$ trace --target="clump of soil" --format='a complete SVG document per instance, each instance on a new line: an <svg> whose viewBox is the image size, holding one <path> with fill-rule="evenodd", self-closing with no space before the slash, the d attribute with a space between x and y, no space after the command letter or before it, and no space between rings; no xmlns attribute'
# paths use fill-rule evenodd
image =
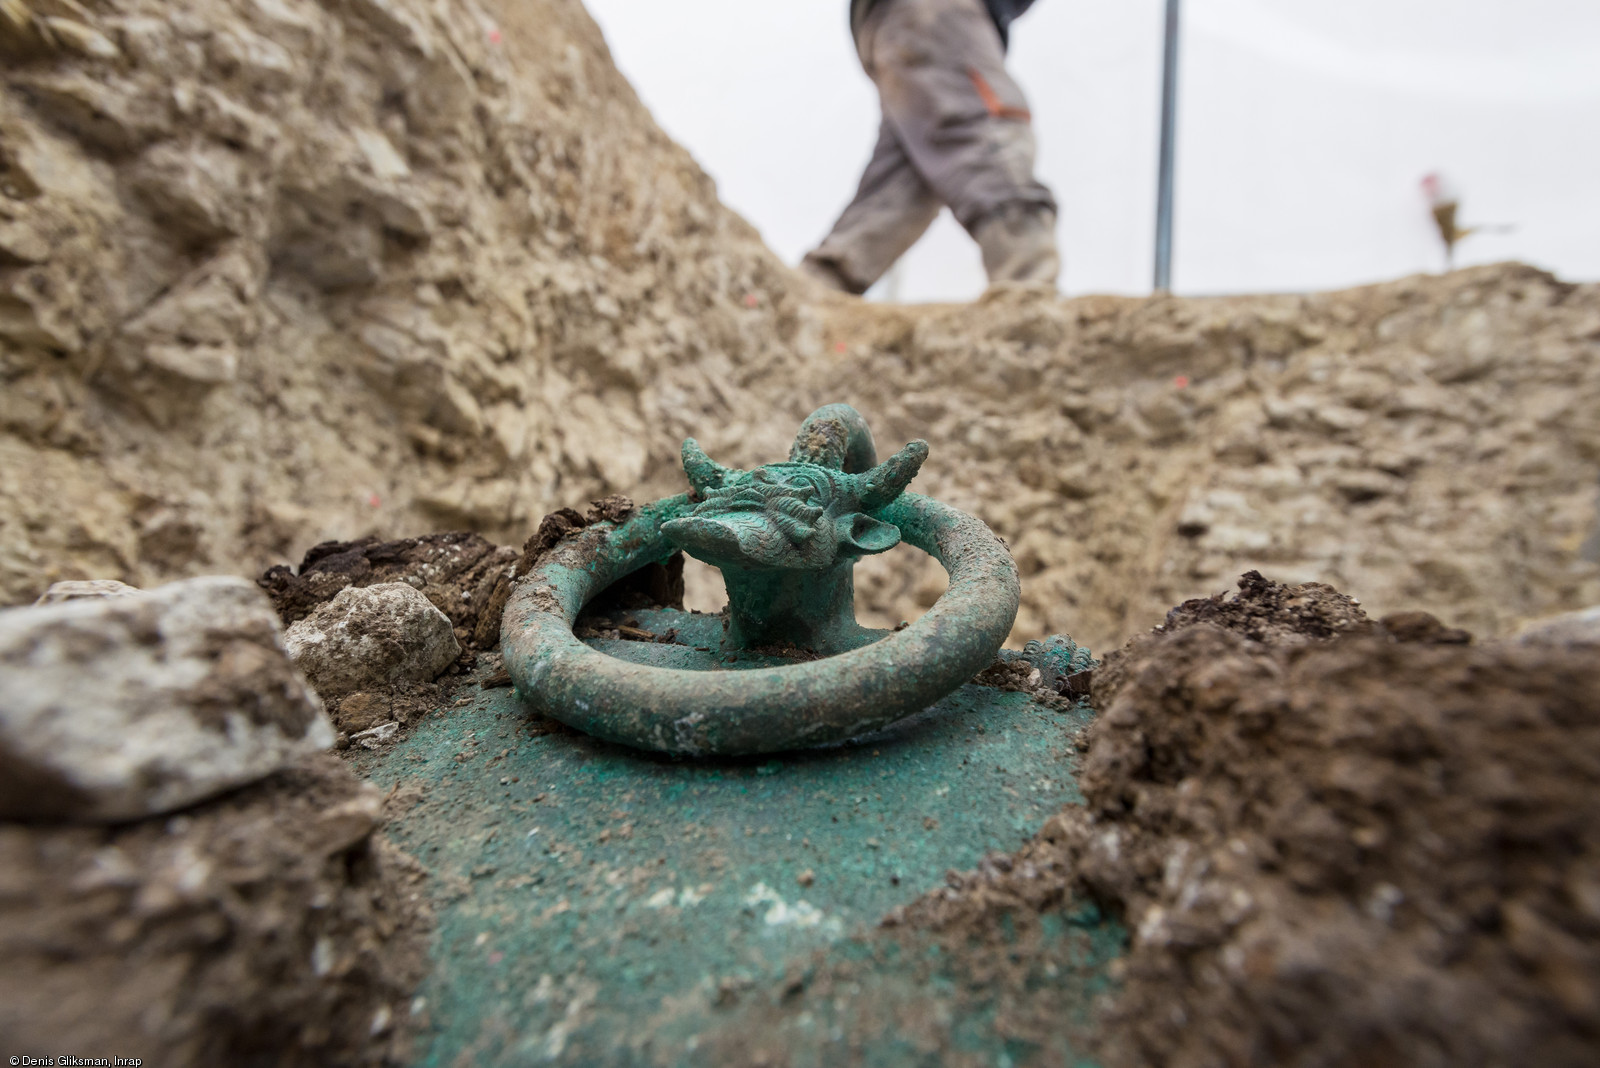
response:
<svg viewBox="0 0 1600 1068"><path fill-rule="evenodd" d="M450 677L470 670L482 652L499 645L499 621L508 596L518 552L461 530L386 541L371 536L352 542L324 542L309 549L295 572L280 563L257 579L285 625L304 619L347 587L368 587L386 582L403 582L417 589L452 622L462 656L437 682L405 683L325 699L328 714L339 731L339 748L346 748L351 737L387 723L398 723L404 731L439 706L450 688ZM394 734L385 743L393 743L401 734Z"/></svg>
<svg viewBox="0 0 1600 1068"><path fill-rule="evenodd" d="M270 568L255 581L268 595L285 626L304 618L343 589L403 581L421 591L451 622L463 651L461 659L446 674L469 670L480 652L498 645L500 621L517 557L515 549L495 545L473 533L443 532L391 541L370 537L351 542L325 542L308 549L297 571L281 565ZM406 729L438 706L449 686L436 682L399 684L376 691L361 691L326 700L328 712L338 730L347 737L393 721Z"/></svg>
<svg viewBox="0 0 1600 1068"><path fill-rule="evenodd" d="M256 582L267 592L285 625L296 622L349 586L361 587L402 581L420 590L452 623L463 648L480 649L497 645L500 613L517 553L509 548L497 546L469 532L446 532L385 542L374 536L351 542L324 542L308 550L296 572L283 565L271 567Z"/></svg>
<svg viewBox="0 0 1600 1068"><path fill-rule="evenodd" d="M454 692L451 682L460 680L446 680L446 683L398 684L379 690L363 690L325 701L331 719L342 738L336 744L343 750L350 737L388 723L397 723L402 731L388 740L395 741L424 717L435 710Z"/></svg>
<svg viewBox="0 0 1600 1068"><path fill-rule="evenodd" d="M1352 632L1361 633L1370 629L1370 621L1355 600L1320 582L1289 586L1270 582L1254 570L1240 577L1238 596L1228 597L1224 595L1187 601L1170 611L1161 629L1170 632L1200 623L1208 623L1235 632L1248 639L1273 645L1293 645Z"/></svg>
<svg viewBox="0 0 1600 1068"><path fill-rule="evenodd" d="M517 574L528 573L548 551L569 535L602 521L622 522L634 512L635 506L627 496L612 495L605 498L593 501L587 515L572 508L563 508L543 516L532 534L524 544L522 555L517 565Z"/></svg>
<svg viewBox="0 0 1600 1068"><path fill-rule="evenodd" d="M630 609L653 608L684 609L685 584L683 554L675 553L664 563L650 563L625 576L599 593L587 603L577 624L578 629L598 632L616 629L608 617ZM600 522L622 523L634 514L636 507L631 499L622 495L612 495L592 502L587 514L567 507L544 516L525 544L515 570L516 575L526 575L566 538ZM609 636L653 640L636 631ZM500 596L498 610L503 611L506 597ZM623 630L633 629L630 623Z"/></svg>
<svg viewBox="0 0 1600 1068"><path fill-rule="evenodd" d="M1236 598L1189 602L1110 658L1093 683L1098 709L1080 782L1088 804L1059 813L1018 855L960 878L896 918L953 932L1030 922L1087 894L1124 919L1131 931L1121 990L1102 1020L1101 1057L1109 1065L1590 1065L1600 1058L1600 662L1576 649L1463 644L1463 634L1410 613L1375 623L1325 585L1285 587L1247 575Z"/></svg>
<svg viewBox="0 0 1600 1068"><path fill-rule="evenodd" d="M325 542L308 550L297 570L275 565L257 579L286 625L304 618L343 589L398 581L413 585L450 619L464 651L461 661L436 682L402 684L325 699L330 717L345 739L387 723L398 723L402 731L380 745L392 743L454 693L450 676L467 672L481 656L488 656L494 678L501 620L514 578L529 571L564 538L599 522L622 522L636 510L628 497L614 495L593 501L586 514L569 508L545 515L519 553L467 532L443 532L390 541L371 537L351 542ZM615 627L609 616L632 609L660 607L683 608L683 557L676 553L667 563L644 566L603 591L588 604L576 628L581 636ZM609 636L646 637L645 633L628 626Z"/></svg>
<svg viewBox="0 0 1600 1068"><path fill-rule="evenodd" d="M376 834L382 797L331 755L319 754L245 789L172 817L107 828L0 824L0 1030L10 1051L42 1056L60 1051L113 1051L154 1064L281 1064L372 1065L405 1060L412 993L425 971L429 913L420 893L421 867Z"/></svg>

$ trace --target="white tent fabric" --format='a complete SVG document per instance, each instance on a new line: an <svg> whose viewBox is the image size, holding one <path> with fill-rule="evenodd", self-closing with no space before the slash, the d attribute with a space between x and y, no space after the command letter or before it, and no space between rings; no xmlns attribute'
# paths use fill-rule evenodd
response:
<svg viewBox="0 0 1600 1068"><path fill-rule="evenodd" d="M1600 279L1600 46L1600 4L1585 0L1342 0L1183 0L1174 288L1179 293L1305 290L1356 284L1445 266L1419 182L1430 171L1444 172L1462 195L1461 221L1509 224L1513 230L1472 235L1458 249L1457 264L1521 258L1572 279ZM587 0L619 62L657 118L716 177L724 199L754 223L780 255L793 262L824 233L851 194L876 132L877 101L851 50L840 0ZM1162 0L1041 0L1014 30L1013 69L1031 96L1041 147L1040 170L1060 199L1066 292L1148 292L1153 239ZM983 289L982 269L972 244L946 214L885 285L904 300L968 299Z"/></svg>

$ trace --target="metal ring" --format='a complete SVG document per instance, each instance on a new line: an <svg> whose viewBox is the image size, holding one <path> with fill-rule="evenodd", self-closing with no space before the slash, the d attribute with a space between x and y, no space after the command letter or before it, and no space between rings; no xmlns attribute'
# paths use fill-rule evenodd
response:
<svg viewBox="0 0 1600 1068"><path fill-rule="evenodd" d="M591 735L636 748L687 755L771 753L838 742L882 728L928 707L990 664L1011 630L1019 605L1020 585L1015 564L1003 543L977 518L924 496L906 492L876 514L900 529L903 540L935 557L949 573L948 591L918 621L863 648L818 660L777 667L721 671L695 671L633 664L594 650L575 637L572 626L584 604L616 580L645 565L669 558L676 549L660 532L661 524L685 515L692 506L687 493L646 505L620 524L598 523L560 542L512 591L501 625L505 665L521 698L536 711Z"/></svg>

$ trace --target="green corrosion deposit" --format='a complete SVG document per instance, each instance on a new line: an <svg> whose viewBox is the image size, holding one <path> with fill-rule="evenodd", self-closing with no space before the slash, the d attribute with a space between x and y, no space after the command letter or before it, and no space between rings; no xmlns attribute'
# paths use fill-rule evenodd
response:
<svg viewBox="0 0 1600 1068"><path fill-rule="evenodd" d="M964 1065L1081 1064L1092 1004L1125 937L1089 905L1069 903L1047 915L982 914L937 931L884 919L995 851L1011 852L1063 805L1081 802L1073 779L1075 743L1090 714L1051 691L1092 662L1065 634L1001 651L1018 609L1018 574L1007 548L978 518L906 490L929 453L917 440L880 465L864 420L847 405L826 405L803 423L788 460L744 472L718 466L690 439L682 450L690 491L589 525L548 546L512 588L500 631L508 688L474 691L470 703L431 715L387 757L359 759L403 811L388 832L426 867L439 922L431 975L412 1008L420 1065ZM856 560L904 541L935 556L950 574L949 589L924 616L890 633L856 624L852 572ZM607 587L682 550L723 569L731 601L722 616L655 607L598 627L575 624ZM997 664L1030 680L1024 693L968 682Z"/></svg>
<svg viewBox="0 0 1600 1068"><path fill-rule="evenodd" d="M918 713L991 664L1015 621L1020 595L1016 566L1004 544L979 519L930 498L904 492L928 455L927 444L917 440L880 465L866 424L848 404L822 407L804 422L787 461L741 472L715 465L690 438L682 446L690 492L637 508L620 522L597 523L553 546L513 587L502 618L501 641L507 670L534 711L598 737L649 750L686 755L752 755L841 742ZM622 662L584 647L572 629L585 604L633 571L673 557L681 549L722 569L729 593L727 625L705 648L735 657L783 645L798 655L783 663L759 665L747 660L738 671L701 671L693 663ZM860 555L885 551L903 540L935 557L949 573L948 589L922 617L894 633L862 629L854 618L852 569Z"/></svg>
<svg viewBox="0 0 1600 1068"><path fill-rule="evenodd" d="M923 713L877 735L836 747L765 757L689 761L614 745L530 717L510 689L474 690L471 704L428 719L384 758L363 757L374 783L421 798L387 828L392 839L424 864L438 916L433 969L413 1008L422 1023L416 1065L683 1065L751 1063L742 1044L752 1032L782 1035L786 1065L1082 1064L1075 1046L1125 935L1088 907L1047 918L1028 948L1032 964L1018 993L995 988L982 965L992 947L963 948L928 932L876 927L890 910L944 885L947 870L974 868L987 850L1013 850L1061 806L1081 801L1073 781L1075 736L1090 720L1086 709L969 684ZM1005 1025L1005 1001L1021 996L1044 1000L1060 1018L1054 1038L1017 1039ZM857 995L808 998L805 983L843 968ZM652 630L672 616L717 623L716 617L634 612Z"/></svg>

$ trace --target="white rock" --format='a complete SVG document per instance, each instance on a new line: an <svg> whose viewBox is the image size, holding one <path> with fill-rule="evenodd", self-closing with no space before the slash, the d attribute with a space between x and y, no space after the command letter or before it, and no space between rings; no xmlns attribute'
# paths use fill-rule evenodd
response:
<svg viewBox="0 0 1600 1068"><path fill-rule="evenodd" d="M1558 645L1600 645L1600 605L1586 609L1548 617L1530 622L1521 628L1515 635L1516 640L1529 644Z"/></svg>
<svg viewBox="0 0 1600 1068"><path fill-rule="evenodd" d="M317 698L285 653L276 616L265 596L249 581L228 577L190 579L130 596L112 596L0 611L0 817L116 822L170 811L260 779L305 752L330 747L335 733Z"/></svg>
<svg viewBox="0 0 1600 1068"><path fill-rule="evenodd" d="M350 740L354 743L359 744L368 749L378 749L381 745L394 739L398 732L399 726L398 722L391 721L353 735Z"/></svg>
<svg viewBox="0 0 1600 1068"><path fill-rule="evenodd" d="M398 582L343 589L332 599L286 630L285 642L291 656L320 694L330 698L361 690L380 689L400 683L430 681L451 665L461 653L449 619L413 586Z"/></svg>
<svg viewBox="0 0 1600 1068"><path fill-rule="evenodd" d="M99 579L91 580L61 581L53 584L35 602L36 607L83 599L98 599L139 595L142 590L116 580Z"/></svg>
<svg viewBox="0 0 1600 1068"><path fill-rule="evenodd" d="M86 57L109 60L118 58L121 53L115 44L102 34L88 26L66 18L45 16L41 20L48 28L52 37L64 47Z"/></svg>

